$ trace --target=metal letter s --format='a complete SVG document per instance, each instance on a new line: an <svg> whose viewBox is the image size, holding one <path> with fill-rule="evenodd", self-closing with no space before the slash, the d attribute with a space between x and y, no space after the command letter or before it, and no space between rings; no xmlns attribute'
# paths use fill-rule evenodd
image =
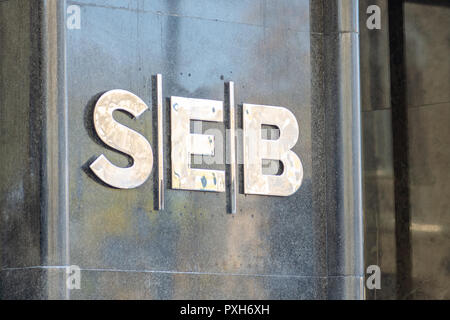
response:
<svg viewBox="0 0 450 320"><path fill-rule="evenodd" d="M140 98L130 92L123 90L111 90L102 95L96 104L94 111L94 125L97 133L101 140L111 147L127 154L133 158L134 162L130 167L123 168L113 165L103 154L96 159L90 166L93 172L104 182L116 188L127 189L135 188L143 184L147 179L151 173L153 165L153 156L152 149L148 141L140 134L114 120L113 113L116 110L123 110L129 112L136 118L149 108Z"/></svg>

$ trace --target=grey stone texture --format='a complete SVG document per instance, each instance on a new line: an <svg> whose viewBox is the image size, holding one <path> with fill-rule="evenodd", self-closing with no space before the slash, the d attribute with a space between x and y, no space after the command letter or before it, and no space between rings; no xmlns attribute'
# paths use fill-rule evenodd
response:
<svg viewBox="0 0 450 320"><path fill-rule="evenodd" d="M45 5L35 1L4 1L0 3L1 31L11 51L1 55L1 112L9 116L2 124L7 156L0 161L8 167L1 182L1 298L58 299L358 299L363 297L362 219L360 186L360 113L357 58L359 38L356 21L357 1L213 1L116 1L84 0L65 3L79 5L81 9L81 30L64 30L64 1L49 0ZM117 190L100 183L89 170L89 164L102 153L116 165L127 166L129 158L109 149L98 139L92 126L92 110L100 94L111 89L128 89L152 106L152 75L162 73L164 98L175 96L224 100L224 81L235 81L238 110L243 102L287 107L296 115L300 130L299 141L293 150L300 156L304 169L303 184L297 193L288 198L238 194L236 215L226 214L226 193L195 192L166 189L166 210L155 211L154 176L136 190ZM146 112L137 120L117 112L116 119L144 135L151 142L155 153L154 112ZM81 290L64 290L66 265L81 266ZM167 112L164 126L166 178L170 171L170 126ZM41 117L30 117L40 111Z"/></svg>

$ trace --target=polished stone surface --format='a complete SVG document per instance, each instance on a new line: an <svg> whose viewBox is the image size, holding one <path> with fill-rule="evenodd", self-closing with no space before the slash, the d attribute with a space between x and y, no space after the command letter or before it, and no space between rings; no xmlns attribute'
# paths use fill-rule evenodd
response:
<svg viewBox="0 0 450 320"><path fill-rule="evenodd" d="M448 64L450 7L443 1L406 1L404 8L406 79L406 101L408 110L406 131L408 150L404 167L408 174L408 212L411 222L406 235L396 235L395 207L394 186L390 94L389 60L387 15L387 1L363 1L360 10L360 23L362 27L366 17L364 6L371 4L380 5L382 15L382 30L367 30L361 27L361 86L363 115L362 119L364 187L365 245L365 265L376 264L381 268L381 290L366 290L366 298L374 299L448 299L449 276L448 187L448 166L450 162L448 125L449 118L449 95L448 85L450 77ZM398 270L399 260L411 265L411 273L406 280L410 282L408 292L400 292L398 279L403 277L405 270ZM396 243L403 236L410 238L409 252L396 252ZM401 123L403 119L395 119L394 124Z"/></svg>
<svg viewBox="0 0 450 320"><path fill-rule="evenodd" d="M450 9L448 4L437 5L432 2L429 6L425 2L421 3L410 2L405 4L405 34L406 58L406 69L407 102L409 107L415 107L426 105L449 102L450 100L450 92L449 88L450 78L450 62L448 58L449 44Z"/></svg>
<svg viewBox="0 0 450 320"><path fill-rule="evenodd" d="M43 229L54 231L42 236L65 234L66 238L36 253L38 259L21 264L15 261L3 264L1 297L97 299L165 299L174 298L263 299L357 299L363 297L362 242L360 199L360 165L358 68L355 64L359 39L355 13L356 1L265 1L196 1L192 0L151 2L134 0L120 1L82 0L66 2L81 6L81 29L66 30L65 46L64 77L51 73L67 94L67 116L61 108L62 123L67 122L67 163L63 149L59 159L68 169L67 196L60 201L68 207L61 210L44 208L40 214L46 224L30 234L37 237ZM303 184L295 194L287 198L238 194L236 215L227 214L227 193L194 192L166 189L166 210L155 211L154 176L139 188L131 190L113 189L100 182L89 169L91 162L102 153L116 165L126 167L131 159L106 147L97 137L92 122L93 107L100 95L106 91L119 88L131 91L152 106L152 75L162 73L164 98L175 96L223 100L225 81L235 81L237 104L248 103L284 106L293 112L299 124L299 141L293 149L300 157L304 168ZM153 111L147 111L137 120L117 111L115 119L144 135L156 150ZM60 281L64 274L64 264L80 265L82 272L81 290L64 291ZM170 133L169 116L166 112L164 127L166 177L170 171ZM21 278L36 282L32 292L25 286L12 287ZM40 201L45 203L51 195L44 193ZM27 229L35 223L21 219ZM209 125L224 132L223 124ZM45 179L36 189L47 187ZM240 167L239 174L241 188L243 172ZM11 226L7 220L3 225L9 231ZM238 112L238 127L243 126ZM210 167L224 169L224 164ZM47 259L50 254L61 259ZM49 181L50 187L62 190ZM65 125L56 124L62 131Z"/></svg>
<svg viewBox="0 0 450 320"><path fill-rule="evenodd" d="M449 299L450 275L450 217L449 213L450 203L449 197L450 191L450 128L448 124L450 117L450 103L409 109L409 123L410 147L409 162L411 205L411 224L412 266L413 288L412 297L419 299Z"/></svg>
<svg viewBox="0 0 450 320"><path fill-rule="evenodd" d="M68 34L69 114L70 178L71 199L70 250L72 263L88 268L140 269L175 271L279 274L286 275L324 275L324 264L319 245L325 237L324 226L314 226L316 218L311 212L311 128L309 97L310 85L309 34L291 30L232 23L199 18L166 15L143 11L122 11L96 6L82 6L84 22L82 29ZM293 111L299 122L301 142L293 150L301 156L305 169L304 184L296 194L288 198L248 196L238 195L238 213L234 216L226 214L225 193L214 193L166 190L166 211L153 211L153 178L137 190L118 190L103 186L80 168L105 149L88 135L90 100L100 92L119 87L134 92L150 104L150 76L157 73L163 74L163 93L166 98L171 95L211 99L223 99L224 81L233 80L236 84L236 97L238 103L247 102L284 106ZM152 141L152 114L148 112L137 121L119 118ZM118 165L123 165L124 157L106 150L105 155ZM166 169L168 167L169 144L166 138ZM215 208L212 212L205 203L212 203ZM105 70L86 74L84 70ZM170 128L166 120L166 137ZM266 54L258 54L259 49Z"/></svg>
<svg viewBox="0 0 450 320"><path fill-rule="evenodd" d="M450 120L450 68L448 56L450 49L450 4L441 2L433 2L428 5L424 3L406 3L405 8L405 43L407 68L406 72L407 88L409 152L408 156L411 224L410 229L411 238L412 288L408 298L425 299L449 299L450 273L450 233L449 229L450 223L449 209L450 179L450 133L448 124Z"/></svg>
<svg viewBox="0 0 450 320"><path fill-rule="evenodd" d="M360 55L361 77L361 106L363 111L385 109L390 107L390 86L389 63L389 35L388 12L388 0L364 0L360 2L359 22L360 26ZM366 27L367 19L371 16L365 12L370 5L376 5L380 8L381 16L381 29L369 29Z"/></svg>
<svg viewBox="0 0 450 320"><path fill-rule="evenodd" d="M71 299L200 299L276 299L323 299L327 294L327 278L297 277L259 276L251 275L214 274L209 273L201 274L185 274L177 272L172 273L158 272L134 271L125 272L121 271L100 271L82 270L81 290L71 290Z"/></svg>
<svg viewBox="0 0 450 320"><path fill-rule="evenodd" d="M0 271L0 296L2 300L32 300L59 299L66 296L66 272L64 267L30 267L26 268L10 268Z"/></svg>
<svg viewBox="0 0 450 320"><path fill-rule="evenodd" d="M353 63L358 47L358 34L343 32L323 35L323 66L325 71L323 75L323 95L325 130L324 147L326 158L325 165L326 169L326 195L325 206L327 213L327 237L334 240L327 243L328 274L336 276L356 274L362 276L362 231L357 226L362 225L361 216L354 213L360 210L361 179L354 180L360 171L360 123L359 94L355 95L351 92L358 92L358 71ZM348 232L349 228L355 232ZM344 177L353 177L348 179Z"/></svg>
<svg viewBox="0 0 450 320"><path fill-rule="evenodd" d="M388 109L363 112L362 121L364 182L363 186L365 229L365 266L374 265L380 266L381 272L381 290L366 290L366 298L371 299L395 299L396 252L394 194L394 179L392 149L391 111Z"/></svg>
<svg viewBox="0 0 450 320"><path fill-rule="evenodd" d="M39 233L35 232L40 224L40 206L39 185L41 180L39 167L41 138L40 134L42 111L34 100L39 94L39 90L32 85L37 79L37 75L32 69L32 64L38 62L34 53L36 43L30 35L31 30L36 26L34 20L30 21L33 10L37 10L25 0L16 2L0 2L0 37L2 45L0 57L0 117L1 121L0 134L1 168L0 180L0 268L9 267L20 267L43 264L40 254L41 248Z"/></svg>

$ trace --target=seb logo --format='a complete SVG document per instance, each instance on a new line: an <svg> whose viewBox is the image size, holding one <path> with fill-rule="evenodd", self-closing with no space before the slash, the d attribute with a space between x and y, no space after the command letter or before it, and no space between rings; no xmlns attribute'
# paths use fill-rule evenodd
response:
<svg viewBox="0 0 450 320"><path fill-rule="evenodd" d="M235 213L236 205L236 143L238 134L235 125L234 84L231 82L226 85L226 101L187 98L170 96L171 188L184 190L222 192L226 192L226 186L230 186L231 210ZM249 104L242 104L242 156L244 179L244 194L288 196L297 191L302 183L303 169L300 158L291 150L297 142L299 133L298 123L294 115L285 107ZM137 118L149 109L142 99L125 90L113 90L107 92L100 97L95 106L93 117L95 129L100 139L109 146L129 155L134 160L130 167L119 167L110 162L104 155L99 156L90 166L97 177L110 186L126 189L137 188L149 178L153 168L154 154L149 141L142 135L116 121L113 117L113 111L122 110ZM156 75L154 97L157 109L158 141L157 151L159 202L159 209L164 208L163 127L162 75ZM221 144L226 140L228 153L227 159L229 172L222 170L203 169L193 165L196 156L208 156L213 157L223 148L217 148L216 139ZM226 116L226 139L220 134L195 133L191 131L191 123L213 122L223 123ZM281 170L267 174L263 171L264 163L269 160L277 161ZM263 128L268 126L274 128L275 138L269 138Z"/></svg>

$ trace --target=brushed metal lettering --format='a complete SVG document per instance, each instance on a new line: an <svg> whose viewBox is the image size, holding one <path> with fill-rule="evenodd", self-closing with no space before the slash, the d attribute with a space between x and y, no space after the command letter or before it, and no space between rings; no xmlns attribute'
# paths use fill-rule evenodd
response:
<svg viewBox="0 0 450 320"><path fill-rule="evenodd" d="M287 196L291 195L297 191L301 185L303 177L303 169L302 164L299 158L291 149L297 143L299 132L298 124L294 115L287 109L283 107L270 106L247 104L243 104L243 127L244 139L243 143L244 155L244 192L247 194L252 194L282 196ZM266 175L262 173L262 168L263 160L278 160L282 162L283 166L283 172L279 175ZM268 140L262 138L262 125L272 125L278 127L281 136L276 140Z"/></svg>
<svg viewBox="0 0 450 320"><path fill-rule="evenodd" d="M214 136L210 135L196 134L190 134L190 121L193 120L223 122L223 102L214 100L185 98L181 97L171 97L171 145L172 175L172 189L225 192L225 172L220 170L212 170L191 168L191 155L197 154L214 156Z"/></svg>
<svg viewBox="0 0 450 320"><path fill-rule="evenodd" d="M113 113L116 110L122 110L131 114L136 118L149 108L140 98L130 92L123 90L111 90L102 95L97 102L94 111L94 123L95 129L100 139L109 146L115 149L130 155L133 159L133 163L130 167L122 168L111 163L103 154L96 159L90 166L91 170L95 173L97 177L107 184L116 188L127 189L135 188L141 185L147 180L151 173L153 165L153 156L152 149L147 139L140 134L114 120Z"/></svg>

